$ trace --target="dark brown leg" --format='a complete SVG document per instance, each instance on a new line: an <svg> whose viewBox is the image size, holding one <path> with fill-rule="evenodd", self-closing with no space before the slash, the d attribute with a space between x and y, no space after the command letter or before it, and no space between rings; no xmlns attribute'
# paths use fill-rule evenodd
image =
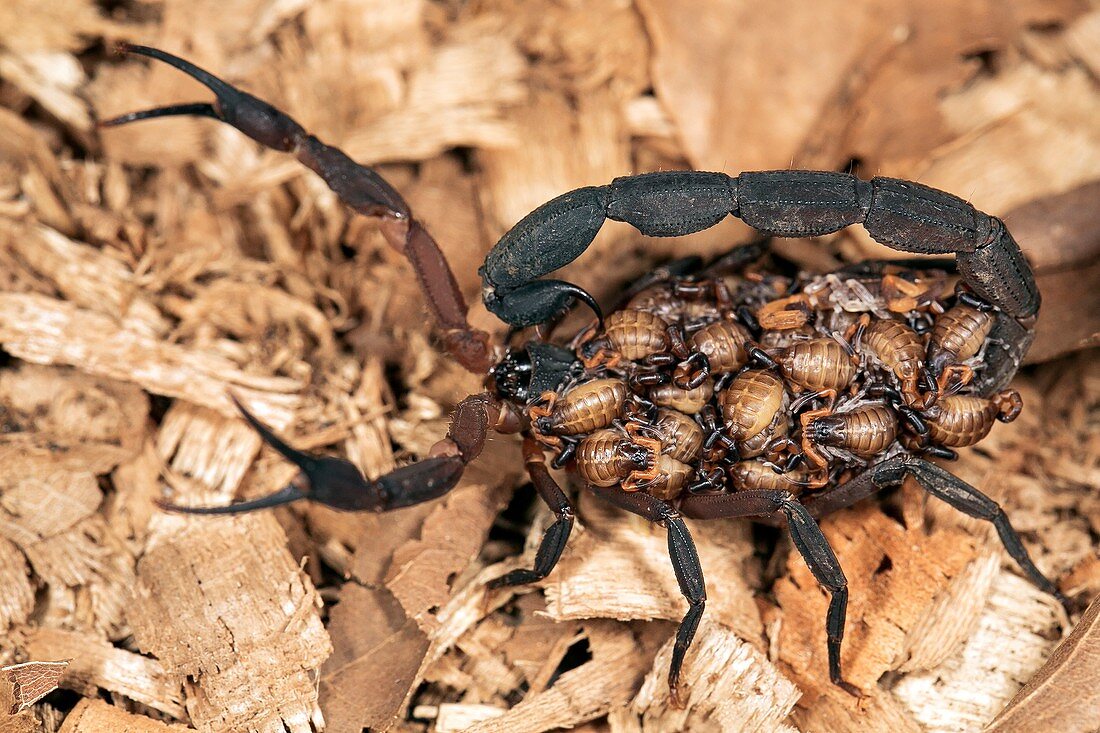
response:
<svg viewBox="0 0 1100 733"><path fill-rule="evenodd" d="M374 480L369 480L349 461L333 457L311 455L293 448L284 442L234 398L242 415L269 445L301 469L299 474L285 489L265 497L218 507L193 507L157 502L162 509L190 514L236 514L275 506L305 499L345 511L367 511L382 512L414 505L440 497L456 486L466 465L481 453L488 430L498 428L504 407L486 393L465 398L456 408L448 436L433 447L428 458L397 469Z"/></svg>
<svg viewBox="0 0 1100 733"><path fill-rule="evenodd" d="M689 609L677 629L668 678L672 702L679 707L681 702L678 690L678 682L684 658L695 634L704 611L706 598L705 584L699 559L694 543L680 513L667 503L642 492L627 492L618 487L602 488L589 486L591 491L604 500L665 527L668 534L668 546L674 570L681 592L690 604Z"/></svg>
<svg viewBox="0 0 1100 733"><path fill-rule="evenodd" d="M437 243L415 218L403 197L373 169L358 164L337 148L329 146L307 132L292 118L264 101L238 89L200 68L174 55L150 47L122 44L120 50L154 58L177 68L208 87L215 94L216 102L180 104L127 114L99 123L104 128L141 120L170 116L206 116L225 122L265 146L295 155L299 161L319 175L346 205L364 216L379 218L381 231L389 244L404 255L412 265L426 300L442 333L447 350L466 368L476 373L485 373L493 362L488 334L470 327L467 321L467 306L451 270Z"/></svg>
<svg viewBox="0 0 1100 733"><path fill-rule="evenodd" d="M539 495L556 515L556 520L544 533L537 551L533 569L516 569L488 583L489 589L530 583L544 578L553 570L560 558L569 538L574 522L574 511L567 497L548 472L541 445L531 437L525 437L523 445L523 450L527 471Z"/></svg>
<svg viewBox="0 0 1100 733"><path fill-rule="evenodd" d="M879 464L839 486L809 499L804 503L812 515L819 516L849 506L881 490L901 484L907 474L912 475L924 490L970 516L988 521L995 527L1005 549L1035 586L1052 595L1065 605L1067 600L1054 584L1033 563L1017 532L1000 506L977 489L951 473L923 459L899 457Z"/></svg>
<svg viewBox="0 0 1100 733"><path fill-rule="evenodd" d="M781 513L786 519L787 527L793 542L817 581L830 592L831 596L826 623L830 680L853 696L862 697L862 693L853 685L844 680L841 671L840 652L844 633L848 595L846 578L833 550L810 513L789 494L781 491L759 490L747 490L725 495L709 495L689 496L680 503L680 510L689 518L708 519L731 517L770 517Z"/></svg>

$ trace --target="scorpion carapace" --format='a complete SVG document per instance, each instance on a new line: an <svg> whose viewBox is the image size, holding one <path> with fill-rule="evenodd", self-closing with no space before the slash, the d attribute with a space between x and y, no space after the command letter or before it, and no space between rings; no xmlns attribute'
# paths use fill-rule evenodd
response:
<svg viewBox="0 0 1100 733"><path fill-rule="evenodd" d="M467 325L465 302L441 250L401 196L380 175L310 135L288 115L175 56L145 47L126 47L181 69L213 90L217 102L176 105L123 116L103 125L171 115L201 115L227 122L264 145L296 155L358 213L378 218L387 241L409 259L447 351L466 368L486 375L486 391L458 403L448 435L424 459L370 481L344 459L308 455L287 445L239 405L239 409L267 443L301 469L290 486L271 496L221 507L161 506L176 511L213 514L245 512L305 498L344 510L386 511L438 498L456 486L466 465L479 455L489 432L521 433L530 481L556 517L541 540L532 568L518 568L491 582L494 588L546 578L562 554L574 522L571 500L549 472L546 453L597 496L666 528L673 569L689 609L676 633L668 679L675 702L681 665L705 607L703 571L684 518L748 517L786 527L794 545L831 598L826 621L830 678L855 695L841 674L840 655L848 598L845 575L815 519L912 478L930 494L995 526L1008 552L1035 584L1064 601L1055 586L1037 569L999 505L927 458L947 458L984 438L996 420L1011 421L1021 408L1018 394L1006 388L1029 345L1040 300L1030 269L1004 224L955 196L919 184L881 177L866 182L846 173L790 170L739 174L674 171L632 176L566 193L531 212L492 247L481 270L486 307L515 329L554 323L575 301L589 306L597 315L589 327L567 338L517 340L508 348L491 346L488 335ZM606 218L627 222L650 236L681 236L707 228L732 214L769 236L811 237L861 223L873 239L904 252L956 256L956 260L856 264L827 275L799 273L766 258L764 240L736 248L706 267L697 257L673 262L642 277L605 319L595 299L573 283L538 279L581 256Z"/></svg>

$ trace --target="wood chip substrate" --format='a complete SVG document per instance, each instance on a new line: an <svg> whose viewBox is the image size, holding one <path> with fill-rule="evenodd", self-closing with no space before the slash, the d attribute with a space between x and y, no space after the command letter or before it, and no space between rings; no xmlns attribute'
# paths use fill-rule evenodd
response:
<svg viewBox="0 0 1100 733"><path fill-rule="evenodd" d="M1095 0L796 0L765 5L747 0L3 0L0 4L0 733L477 731L913 733L1095 731L1100 727L1100 182L1100 4ZM237 415L232 393L296 448L346 457L372 478L427 455L460 398L483 388L441 350L413 272L372 221L350 213L315 174L212 119L175 117L101 130L96 121L151 106L209 100L209 91L167 66L113 52L120 40L158 47L185 57L289 112L312 132L391 180L440 243L472 308L471 322L503 340L507 330L481 306L478 268L491 245L526 213L562 192L640 171L815 168L913 179L957 194L1006 221L1035 267L1044 302L1029 363L1016 378L1026 411L962 457L951 469L1002 504L1038 565L1071 599L1071 614L1022 578L992 531L908 485L829 516L821 525L844 567L851 593L843 658L847 677L866 694L858 700L828 682L824 620L828 598L782 533L736 520L691 524L707 580L708 610L684 665L682 707L672 704L666 682L674 627L686 610L670 566L664 531L578 491L578 524L557 570L536 585L489 591L487 582L530 561L551 515L527 485L517 439L497 435L446 498L387 514L354 515L304 503L232 518L164 513L155 501L217 505L282 489L296 474ZM752 234L733 218L695 236L653 240L609 222L582 259L559 273L609 303L625 283L671 257L720 254ZM775 244L783 256L812 271L892 254L857 230Z"/></svg>

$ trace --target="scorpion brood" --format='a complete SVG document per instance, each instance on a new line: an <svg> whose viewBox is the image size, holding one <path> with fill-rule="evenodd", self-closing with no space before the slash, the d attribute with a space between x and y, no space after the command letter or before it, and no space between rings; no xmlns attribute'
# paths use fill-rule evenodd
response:
<svg viewBox="0 0 1100 733"><path fill-rule="evenodd" d="M995 526L1008 552L1037 586L1061 598L1055 586L1036 568L1000 506L973 487L927 460L982 440L995 419L1010 420L1019 412L1019 395L1006 389L1031 341L1040 298L1026 260L1002 223L955 196L915 183L880 177L867 181L839 172L785 170L739 174L674 171L629 176L564 194L527 215L492 248L480 270L486 307L515 329L553 322L576 301L594 310L595 322L571 340L555 343L535 338L502 349L467 324L465 303L442 253L399 194L378 174L310 135L289 116L183 60L153 48L127 47L180 68L213 90L217 102L183 104L126 115L104 125L170 115L202 115L225 121L264 145L296 155L358 213L379 218L382 233L415 269L446 349L467 369L487 375L487 391L459 403L450 430L425 459L371 481L343 459L309 455L289 447L238 404L242 414L267 442L301 469L300 477L275 495L222 507L165 507L193 513L235 513L307 499L345 510L387 511L437 498L456 486L465 466L479 455L489 430L521 433L530 481L557 517L543 535L532 569L516 569L491 583L495 587L526 583L549 575L561 555L575 520L570 499L551 476L544 455L549 448L554 466L571 468L596 496L666 527L674 572L690 607L677 632L668 679L675 699L681 664L703 613L706 597L702 569L684 518L748 517L784 526L813 574L832 596L826 621L830 679L857 695L841 674L840 655L848 597L845 575L815 519L913 477L929 494ZM607 218L629 223L648 236L679 236L705 229L731 214L771 236L810 238L861 222L872 238L903 252L956 256L956 261L858 264L828 275L781 274L762 264L760 243L743 246L705 267L692 259L677 261L643 278L627 292L627 304L604 319L595 300L576 284L540 278L581 256Z"/></svg>

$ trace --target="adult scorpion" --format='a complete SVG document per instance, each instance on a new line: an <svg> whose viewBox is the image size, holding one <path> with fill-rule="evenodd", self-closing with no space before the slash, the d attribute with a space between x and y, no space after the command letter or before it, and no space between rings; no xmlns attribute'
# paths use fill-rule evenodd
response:
<svg viewBox="0 0 1100 733"><path fill-rule="evenodd" d="M489 431L522 434L527 475L556 518L543 535L532 567L515 569L490 583L494 588L544 579L559 561L574 523L574 505L549 471L545 452L554 451L553 466L571 468L597 497L665 527L675 576L690 607L676 632L668 680L675 701L683 660L705 609L706 594L702 568L685 518L746 517L786 527L795 547L831 598L826 620L829 675L835 684L859 696L842 674L840 656L848 599L846 577L816 519L913 477L924 490L970 516L992 522L1009 554L1036 586L1064 601L1056 586L1036 567L999 504L928 459L982 439L995 417L1008 420L1018 412L1018 394L1004 391L1030 344L1041 299L1030 268L1002 221L941 190L889 177L864 180L842 172L788 170L740 173L669 171L627 176L565 193L529 213L494 245L480 269L485 306L514 330L553 322L577 302L594 311L593 324L564 345L534 337L513 347L493 346L488 334L468 325L465 302L442 251L399 193L376 172L309 134L287 114L174 55L139 45L123 49L162 61L207 85L217 99L134 112L101 123L108 126L173 115L207 116L229 124L264 146L292 154L321 177L350 209L377 220L386 241L409 260L447 352L465 368L486 377L486 390L457 404L449 432L424 459L369 481L348 460L304 453L289 446L237 402L240 412L265 441L301 470L281 492L220 507L161 506L174 511L204 514L248 512L304 499L347 511L388 511L439 498L457 485L465 467L480 454ZM779 277L753 268L761 247L742 246L705 268L693 260L678 261L644 278L628 292L629 302L605 319L594 297L573 283L543 277L582 256L606 219L625 222L649 237L681 236L707 229L731 214L769 237L814 237L861 223L871 238L901 252L952 256L961 281L949 295L944 261L857 264L826 276Z"/></svg>

